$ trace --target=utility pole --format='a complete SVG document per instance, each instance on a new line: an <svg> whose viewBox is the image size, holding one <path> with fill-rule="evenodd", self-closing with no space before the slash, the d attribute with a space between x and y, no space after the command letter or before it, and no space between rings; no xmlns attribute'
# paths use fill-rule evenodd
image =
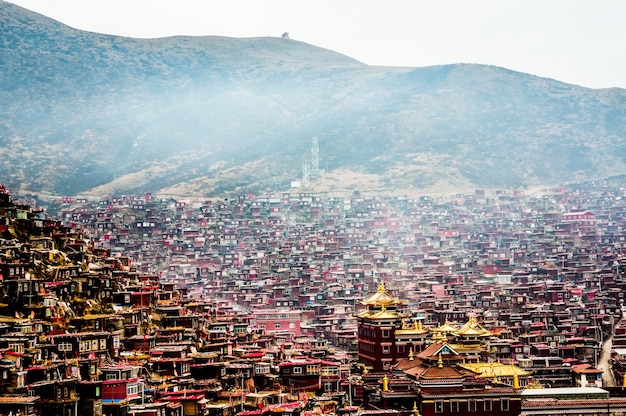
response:
<svg viewBox="0 0 626 416"><path fill-rule="evenodd" d="M244 373L242 369L241 374L241 410L243 413L244 409L244 402L245 398L244 393Z"/></svg>
<svg viewBox="0 0 626 416"><path fill-rule="evenodd" d="M352 410L352 387L351 380L352 382L351 373L351 368L349 368L348 371L349 393L349 410L350 414Z"/></svg>
<svg viewBox="0 0 626 416"><path fill-rule="evenodd" d="M316 177L319 176L319 151L318 140L317 136L312 137L311 158L311 171L312 175Z"/></svg>

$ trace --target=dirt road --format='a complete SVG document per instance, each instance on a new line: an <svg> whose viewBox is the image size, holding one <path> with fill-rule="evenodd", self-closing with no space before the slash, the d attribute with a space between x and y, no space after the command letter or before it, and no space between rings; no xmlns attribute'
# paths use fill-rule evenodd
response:
<svg viewBox="0 0 626 416"><path fill-rule="evenodd" d="M597 366L597 368L603 371L603 386L608 387L612 387L616 386L616 381L611 370L610 356L611 358L612 343L613 337L612 335L606 339L603 344Z"/></svg>

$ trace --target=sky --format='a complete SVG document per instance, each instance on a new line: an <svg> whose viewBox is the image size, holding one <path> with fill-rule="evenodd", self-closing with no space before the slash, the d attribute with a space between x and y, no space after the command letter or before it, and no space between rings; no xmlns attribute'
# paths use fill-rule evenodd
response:
<svg viewBox="0 0 626 416"><path fill-rule="evenodd" d="M626 87L626 56L624 42L626 38L626 1L622 0L8 0L13 3L52 18L74 28L101 33L143 38L153 38L179 35L245 37L279 36L286 31L293 39L338 52L370 65L419 67L456 63L473 63L493 65L591 88Z"/></svg>

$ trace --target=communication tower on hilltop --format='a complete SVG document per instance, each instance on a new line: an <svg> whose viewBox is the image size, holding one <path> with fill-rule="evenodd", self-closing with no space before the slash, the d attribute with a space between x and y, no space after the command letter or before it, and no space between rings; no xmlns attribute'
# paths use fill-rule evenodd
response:
<svg viewBox="0 0 626 416"><path fill-rule="evenodd" d="M313 177L319 176L319 153L318 140L317 136L312 137L311 158L311 173Z"/></svg>
<svg viewBox="0 0 626 416"><path fill-rule="evenodd" d="M310 167L308 163L304 163L302 167L303 171L303 179L302 184L304 187L308 187L310 183Z"/></svg>

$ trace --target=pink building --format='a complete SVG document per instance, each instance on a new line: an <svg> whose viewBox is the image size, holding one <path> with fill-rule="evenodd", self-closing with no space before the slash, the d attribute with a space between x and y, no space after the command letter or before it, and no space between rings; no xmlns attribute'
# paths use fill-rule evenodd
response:
<svg viewBox="0 0 626 416"><path fill-rule="evenodd" d="M253 311L250 321L252 327L262 330L265 334L283 334L293 337L301 336L300 319L301 321L301 311L295 310L265 309L261 310Z"/></svg>
<svg viewBox="0 0 626 416"><path fill-rule="evenodd" d="M576 222L585 225L593 225L595 222L595 216L592 212L586 211L580 212L570 212L562 214L562 222Z"/></svg>

